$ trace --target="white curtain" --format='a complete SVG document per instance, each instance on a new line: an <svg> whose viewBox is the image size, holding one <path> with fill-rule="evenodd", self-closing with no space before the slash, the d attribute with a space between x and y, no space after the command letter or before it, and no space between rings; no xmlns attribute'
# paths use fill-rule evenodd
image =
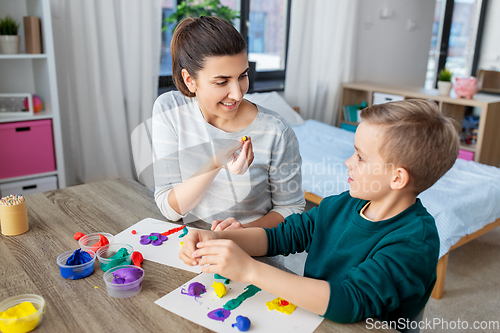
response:
<svg viewBox="0 0 500 333"><path fill-rule="evenodd" d="M56 65L67 179L68 185L118 177L136 177L131 150L130 134L137 126L151 116L153 102L157 95L159 71L161 39L161 8L162 0L51 0L56 58Z"/></svg>
<svg viewBox="0 0 500 333"><path fill-rule="evenodd" d="M315 119L332 125L336 123L340 100L341 84L352 80L353 75L355 26L360 18L356 17L358 0L292 0L287 70L285 85L285 98L290 105L299 107L301 115L307 119Z"/></svg>

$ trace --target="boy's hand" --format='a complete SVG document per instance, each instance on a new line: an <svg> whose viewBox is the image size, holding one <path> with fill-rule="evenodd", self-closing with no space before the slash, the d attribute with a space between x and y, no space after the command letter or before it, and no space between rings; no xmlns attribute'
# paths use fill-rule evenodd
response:
<svg viewBox="0 0 500 333"><path fill-rule="evenodd" d="M197 248L196 249L196 244L200 242L216 239L218 239L217 234L211 231L202 230L196 229L191 229L188 233L184 238L182 247L179 253L179 258L184 261L185 264L192 266L198 265L198 260L193 258L193 254Z"/></svg>
<svg viewBox="0 0 500 333"><path fill-rule="evenodd" d="M242 229L243 227L241 223L239 221L232 217L231 217L224 220L214 220L212 223L211 230L214 231L231 230Z"/></svg>
<svg viewBox="0 0 500 333"><path fill-rule="evenodd" d="M202 267L202 271L206 273L217 273L229 279L245 283L251 283L251 275L254 271L254 267L257 262L239 247L234 241L225 239L215 239L199 242L197 245L198 249L193 254L192 260L196 259Z"/></svg>

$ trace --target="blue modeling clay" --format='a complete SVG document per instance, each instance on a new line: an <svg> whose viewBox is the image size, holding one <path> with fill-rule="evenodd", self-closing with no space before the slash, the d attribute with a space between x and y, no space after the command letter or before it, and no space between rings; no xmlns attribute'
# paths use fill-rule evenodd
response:
<svg viewBox="0 0 500 333"><path fill-rule="evenodd" d="M241 331L248 331L251 325L251 321L246 317L239 315L236 319L236 323L232 324L232 327L236 327L235 326Z"/></svg>
<svg viewBox="0 0 500 333"><path fill-rule="evenodd" d="M66 265L70 266L79 265L92 261L92 257L91 256L88 252L82 251L80 250L82 249L77 249L66 261Z"/></svg>

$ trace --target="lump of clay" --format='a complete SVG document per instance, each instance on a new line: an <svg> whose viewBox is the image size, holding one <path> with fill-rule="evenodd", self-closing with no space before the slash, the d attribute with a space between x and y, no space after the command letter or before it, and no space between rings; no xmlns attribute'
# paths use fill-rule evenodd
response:
<svg viewBox="0 0 500 333"><path fill-rule="evenodd" d="M120 268L115 271L112 274L114 278L112 282L114 284L124 284L133 282L138 280L142 277L143 273L144 272L140 269L136 268Z"/></svg>
<svg viewBox="0 0 500 333"><path fill-rule="evenodd" d="M251 325L251 321L246 317L239 315L236 319L236 323L232 324L232 327L236 327L240 330L238 331L247 331L249 330Z"/></svg>
<svg viewBox="0 0 500 333"><path fill-rule="evenodd" d="M92 261L92 257L89 253L85 251L81 251L81 249L78 249L74 251L74 252L66 261L66 265L71 266L79 265Z"/></svg>
<svg viewBox="0 0 500 333"><path fill-rule="evenodd" d="M217 296L217 297L222 298L227 293L227 289L225 285L223 283L214 281L213 285L211 286L213 287L215 292Z"/></svg>
<svg viewBox="0 0 500 333"><path fill-rule="evenodd" d="M181 294L184 294L190 296L198 297L207 291L204 285L198 282L194 282L189 285L187 292L185 292L185 288L181 289Z"/></svg>

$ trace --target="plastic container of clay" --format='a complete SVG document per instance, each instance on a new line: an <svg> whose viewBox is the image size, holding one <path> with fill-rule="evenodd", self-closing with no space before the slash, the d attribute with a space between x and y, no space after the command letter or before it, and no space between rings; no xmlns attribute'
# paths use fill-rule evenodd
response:
<svg viewBox="0 0 500 333"><path fill-rule="evenodd" d="M85 251L90 250L97 252L97 251L100 247L95 245L100 241L100 237L99 234L104 235L102 236L106 237L109 242L109 244L113 243L114 237L114 236L109 233L101 232L98 233L94 233L88 234L80 238L78 242L81 249Z"/></svg>
<svg viewBox="0 0 500 333"><path fill-rule="evenodd" d="M122 266L117 266L110 269L104 273L103 277L107 287L107 291L110 296L116 298L127 298L132 297L136 295L140 292L142 288L142 284L144 276L144 271L142 268L132 265L120 265ZM112 283L115 277L114 277L113 273L120 268L130 268L137 269L143 275L137 280L129 283L119 284Z"/></svg>
<svg viewBox="0 0 500 333"><path fill-rule="evenodd" d="M132 258L133 248L131 245L123 243L114 243L102 247L98 250L96 254L101 268L105 272L113 266L128 265L132 262ZM119 262L115 265L112 265L112 261L111 257L115 255L122 248L126 248L127 252L128 252L128 256L124 258L124 260ZM109 266L111 262L111 267Z"/></svg>
<svg viewBox="0 0 500 333"><path fill-rule="evenodd" d="M26 316L19 318L12 319L0 318L0 331L4 333L20 333L29 332L36 328L42 321L45 310L46 303L43 297L33 294L23 294L6 299L0 303L0 312L3 312L24 302L28 302L32 303L36 310L36 312Z"/></svg>
<svg viewBox="0 0 500 333"><path fill-rule="evenodd" d="M94 272L94 267L96 254L90 250L85 251L91 254L92 260L86 263L78 265L66 265L67 260L76 250L72 250L63 253L57 257L57 264L59 265L60 271L61 276L67 279L79 279L84 278L90 275Z"/></svg>

